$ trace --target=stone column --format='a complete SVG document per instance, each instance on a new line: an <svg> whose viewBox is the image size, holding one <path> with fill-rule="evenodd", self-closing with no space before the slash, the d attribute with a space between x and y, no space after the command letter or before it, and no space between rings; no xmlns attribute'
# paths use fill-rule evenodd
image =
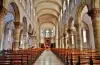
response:
<svg viewBox="0 0 100 65"><path fill-rule="evenodd" d="M14 40L12 49L14 50L18 50L19 49L19 45L20 35L20 22L14 22L15 27L14 32L14 36L13 34Z"/></svg>
<svg viewBox="0 0 100 65"><path fill-rule="evenodd" d="M63 41L64 39L63 43L64 41L64 48L66 48L66 35L67 34L63 33L63 38L64 36Z"/></svg>
<svg viewBox="0 0 100 65"><path fill-rule="evenodd" d="M1 44L2 46L1 41L2 43L2 38L4 30L4 11L3 6L0 6L0 50L1 48Z"/></svg>
<svg viewBox="0 0 100 65"><path fill-rule="evenodd" d="M92 7L88 14L91 16L93 27L94 37L96 50L99 54L100 52L100 0L91 0L92 4Z"/></svg>
<svg viewBox="0 0 100 65"><path fill-rule="evenodd" d="M100 54L100 8L95 8L93 9L89 12L89 13L92 19L93 28L94 36L95 44L97 52L99 52Z"/></svg>
<svg viewBox="0 0 100 65"><path fill-rule="evenodd" d="M64 38L64 47L65 49L67 44L66 41L67 29L67 25L65 23L64 28L63 36Z"/></svg>
<svg viewBox="0 0 100 65"><path fill-rule="evenodd" d="M82 42L82 38L81 27L81 23L78 23L74 26L76 26L77 32L77 48L81 50L83 50Z"/></svg>
<svg viewBox="0 0 100 65"><path fill-rule="evenodd" d="M62 48L62 36L60 36L60 48Z"/></svg>
<svg viewBox="0 0 100 65"><path fill-rule="evenodd" d="M72 48L72 30L70 29L68 29L69 39L69 47Z"/></svg>
<svg viewBox="0 0 100 65"><path fill-rule="evenodd" d="M23 45L24 49L27 49L27 36L28 36L26 32L23 36L24 36L24 42L23 44L24 46Z"/></svg>

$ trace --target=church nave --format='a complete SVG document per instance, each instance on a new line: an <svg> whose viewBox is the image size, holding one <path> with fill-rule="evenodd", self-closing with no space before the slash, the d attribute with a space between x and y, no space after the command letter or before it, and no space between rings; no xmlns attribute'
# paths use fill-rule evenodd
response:
<svg viewBox="0 0 100 65"><path fill-rule="evenodd" d="M100 65L100 0L0 0L0 65Z"/></svg>

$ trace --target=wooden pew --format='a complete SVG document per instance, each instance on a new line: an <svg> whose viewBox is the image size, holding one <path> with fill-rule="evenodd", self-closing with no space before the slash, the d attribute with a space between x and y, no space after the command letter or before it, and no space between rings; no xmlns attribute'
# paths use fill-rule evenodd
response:
<svg viewBox="0 0 100 65"><path fill-rule="evenodd" d="M53 48L52 50L54 53L55 54L56 54L59 59L60 59L66 64L67 61L66 60L68 54L68 63L70 63L71 57L71 53L72 55L72 61L74 65L76 65L76 64L78 61L78 56L80 56L80 65L83 65L88 64L86 65L90 64L90 62L89 57L92 56L93 64L96 65L100 65L100 60L98 60L95 58L97 57L95 56L100 57L100 54L98 54L94 51L96 50L87 50L83 51L85 50L81 51L77 49L57 49Z"/></svg>
<svg viewBox="0 0 100 65"><path fill-rule="evenodd" d="M0 55L0 65L32 65L43 51L43 49L42 48L32 49L31 48L23 50L11 51L6 50L8 51L4 51L4 53L1 57Z"/></svg>

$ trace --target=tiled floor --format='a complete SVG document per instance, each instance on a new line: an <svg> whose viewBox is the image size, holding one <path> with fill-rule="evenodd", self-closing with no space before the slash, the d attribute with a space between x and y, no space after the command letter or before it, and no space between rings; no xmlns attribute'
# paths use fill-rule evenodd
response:
<svg viewBox="0 0 100 65"><path fill-rule="evenodd" d="M54 54L50 51L44 51L41 55L37 60L34 65L64 65Z"/></svg>

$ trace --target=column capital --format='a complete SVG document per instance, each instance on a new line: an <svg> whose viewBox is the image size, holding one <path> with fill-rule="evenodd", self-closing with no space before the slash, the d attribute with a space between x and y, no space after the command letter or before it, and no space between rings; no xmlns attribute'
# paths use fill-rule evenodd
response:
<svg viewBox="0 0 100 65"><path fill-rule="evenodd" d="M0 15L4 16L5 15L7 14L8 10L2 6L0 6Z"/></svg>
<svg viewBox="0 0 100 65"><path fill-rule="evenodd" d="M20 28L21 24L20 22L14 22L15 28Z"/></svg>
<svg viewBox="0 0 100 65"><path fill-rule="evenodd" d="M92 9L87 13L93 18L98 17L100 17L100 8L94 8Z"/></svg>

